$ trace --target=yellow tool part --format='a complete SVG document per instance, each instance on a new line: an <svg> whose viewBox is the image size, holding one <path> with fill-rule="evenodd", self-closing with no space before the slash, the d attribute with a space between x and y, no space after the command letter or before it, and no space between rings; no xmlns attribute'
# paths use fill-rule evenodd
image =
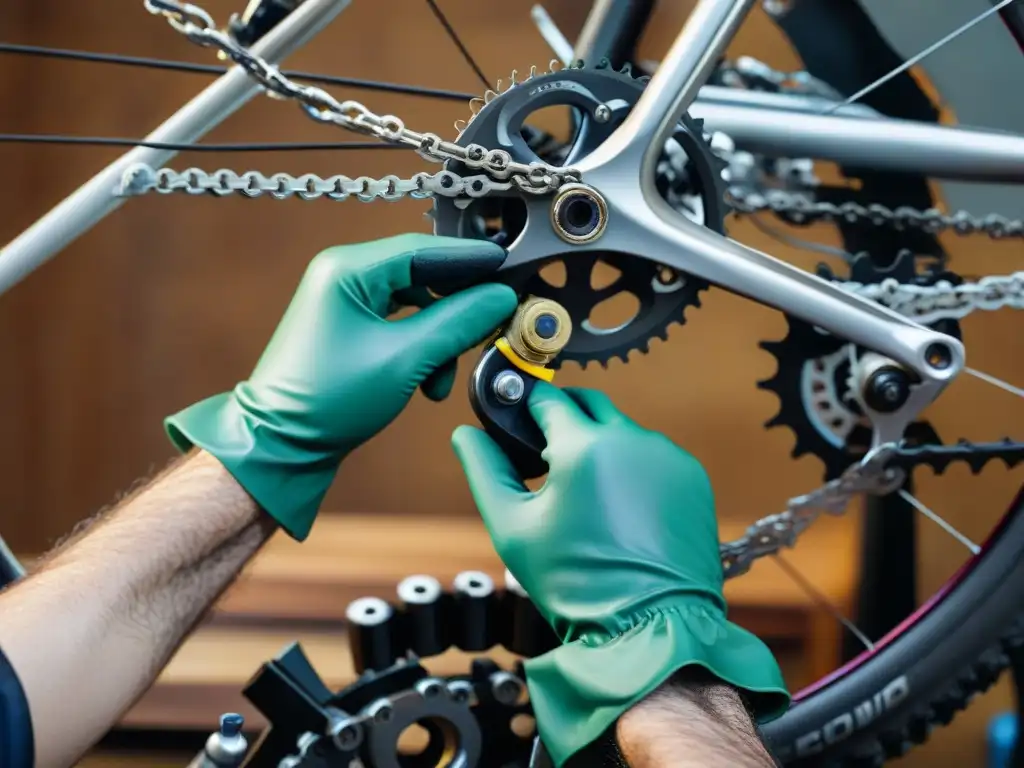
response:
<svg viewBox="0 0 1024 768"><path fill-rule="evenodd" d="M553 369L526 361L513 350L507 338L503 336L494 341L494 346L515 366L526 373L536 378L550 383L554 379L555 372Z"/></svg>

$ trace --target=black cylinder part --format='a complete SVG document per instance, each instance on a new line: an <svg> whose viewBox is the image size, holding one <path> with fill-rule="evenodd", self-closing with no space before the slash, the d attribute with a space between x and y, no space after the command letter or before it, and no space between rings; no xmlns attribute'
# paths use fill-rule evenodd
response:
<svg viewBox="0 0 1024 768"><path fill-rule="evenodd" d="M397 594L403 608L402 629L397 647L404 652L410 650L420 657L428 657L440 654L446 650L450 644L447 634L444 612L444 594L440 583L435 578L425 575L412 575L402 580L397 587Z"/></svg>
<svg viewBox="0 0 1024 768"><path fill-rule="evenodd" d="M382 670L390 667L395 658L394 633L395 614L391 606L384 600L374 597L364 597L351 602L346 611L350 647L356 672L361 673L366 670Z"/></svg>
<svg viewBox="0 0 1024 768"><path fill-rule="evenodd" d="M502 620L499 624L502 628L501 644L508 650L518 655L528 658L540 655L556 647L560 644L554 632L529 598L526 592L510 572L505 572L505 590L501 600L501 610Z"/></svg>
<svg viewBox="0 0 1024 768"><path fill-rule="evenodd" d="M498 643L494 620L496 593L493 580L486 574L478 571L466 571L458 574L454 580L454 606L453 627L456 633L455 643L463 651L482 651L490 648Z"/></svg>

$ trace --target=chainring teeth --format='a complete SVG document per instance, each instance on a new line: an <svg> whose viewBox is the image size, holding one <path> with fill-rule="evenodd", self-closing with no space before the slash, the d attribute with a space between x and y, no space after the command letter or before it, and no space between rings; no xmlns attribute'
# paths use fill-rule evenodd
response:
<svg viewBox="0 0 1024 768"><path fill-rule="evenodd" d="M674 292L659 291L657 286L647 285L658 280L660 265L627 253L632 270L632 290L626 288L616 294L628 293L640 302L636 313L622 323L603 328L601 333L585 330L593 308L609 302L609 295L585 309L569 307L577 331L557 362L572 361L584 368L592 361L605 367L615 358L627 363L632 352L649 353L652 339L667 341L671 325L685 325L687 307L700 307L699 295L709 285L695 276L683 275L687 285ZM604 97L599 90L600 81L591 74L581 82L593 90L596 98L614 100L639 98L649 76L634 77L629 63L617 69L604 59L591 67L578 60L564 67L554 60L545 72L533 66L522 80L518 71L470 102L469 119L457 121L460 142L487 145L487 132L491 130L505 104L513 104L512 109L525 109L529 103L524 95L515 102L504 101L509 94L525 85L552 81L578 71L601 72L610 84L603 86L615 96ZM683 193L690 200L696 198L705 223L710 228L723 233L726 212L723 173L728 164L711 149L711 138L705 131L704 121L686 115L674 136L676 172L685 169L686 174L664 182L670 185L679 179L687 188ZM546 162L554 145L544 141L542 146L530 145ZM458 235L465 236L473 229L464 215L459 224ZM595 289L573 283L573 289L581 293ZM541 283L539 295L543 295L544 282L535 274L531 279ZM486 126L478 127L478 121L488 115ZM435 199L434 216L436 222L439 202ZM455 223L444 225L454 229ZM446 201L439 205L452 205Z"/></svg>

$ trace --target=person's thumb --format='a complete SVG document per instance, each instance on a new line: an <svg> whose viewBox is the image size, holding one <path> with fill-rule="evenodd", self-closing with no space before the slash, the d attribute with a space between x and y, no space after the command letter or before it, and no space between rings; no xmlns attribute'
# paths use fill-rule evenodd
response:
<svg viewBox="0 0 1024 768"><path fill-rule="evenodd" d="M452 444L456 455L463 468L472 495L485 524L492 535L496 536L519 517L519 506L529 492L507 456L493 439L480 429L464 425L457 428L452 435Z"/></svg>
<svg viewBox="0 0 1024 768"><path fill-rule="evenodd" d="M407 328L418 341L418 348L421 358L425 358L432 370L458 357L484 340L512 315L518 303L516 292L507 286L496 284L485 284L468 289L439 300L412 316L398 322Z"/></svg>

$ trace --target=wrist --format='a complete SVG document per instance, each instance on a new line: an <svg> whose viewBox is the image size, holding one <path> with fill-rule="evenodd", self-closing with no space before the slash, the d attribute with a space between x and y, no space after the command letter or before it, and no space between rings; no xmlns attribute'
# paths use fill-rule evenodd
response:
<svg viewBox="0 0 1024 768"><path fill-rule="evenodd" d="M178 449L184 451L197 448L216 459L250 497L292 537L301 540L307 536L326 492L333 480L343 457L343 452L328 449L323 445L307 445L280 428L280 420L267 418L258 410L247 407L235 393L227 393L204 400L166 419L165 428L171 440Z"/></svg>
<svg viewBox="0 0 1024 768"><path fill-rule="evenodd" d="M670 765L676 768L694 768L710 765L729 765L738 768L771 768L775 763L761 741L750 710L740 693L700 667L690 667L677 673L623 715L615 726L616 742L623 759L632 768L657 768Z"/></svg>
<svg viewBox="0 0 1024 768"><path fill-rule="evenodd" d="M527 680L540 733L556 765L561 766L573 755L596 740L625 713L643 701L682 669L703 668L724 684L744 691L760 719L770 719L785 710L789 699L778 665L767 647L753 635L727 621L724 614L703 598L666 607L648 609L632 619L618 621L621 631L609 637L587 635L525 663Z"/></svg>

